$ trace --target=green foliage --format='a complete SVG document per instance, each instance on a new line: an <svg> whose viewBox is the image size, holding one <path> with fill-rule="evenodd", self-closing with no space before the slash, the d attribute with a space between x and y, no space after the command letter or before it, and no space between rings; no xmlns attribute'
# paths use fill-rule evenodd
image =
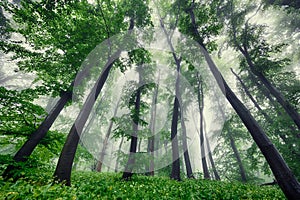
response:
<svg viewBox="0 0 300 200"><path fill-rule="evenodd" d="M211 181L207 180L186 180L179 182L167 178L157 177L135 176L129 181L121 181L121 174L84 172L77 172L73 173L73 186L69 187L58 184L52 184L52 179L49 173L38 171L27 176L28 178L19 180L15 183L9 182L5 182L0 178L0 197L4 199L76 199L80 200L93 199L271 199L285 199L283 193L276 187L259 187L254 185L235 183Z"/></svg>

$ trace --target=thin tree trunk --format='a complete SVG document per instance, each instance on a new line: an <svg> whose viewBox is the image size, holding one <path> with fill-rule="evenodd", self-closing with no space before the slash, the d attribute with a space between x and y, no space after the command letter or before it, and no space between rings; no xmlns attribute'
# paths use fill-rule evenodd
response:
<svg viewBox="0 0 300 200"><path fill-rule="evenodd" d="M118 172L118 167L120 158L119 154L116 160L115 171L116 172ZM124 137L122 137L122 138L119 145L118 153L122 152L121 151L122 146L124 141Z"/></svg>
<svg viewBox="0 0 300 200"><path fill-rule="evenodd" d="M132 173L134 166L135 162L135 158L137 147L137 143L138 137L137 139L139 122L140 112L141 94L141 88L138 88L136 92L136 97L134 111L135 109L135 116L133 116L132 120L133 120L132 124L133 128L133 132L131 136L130 152L129 155L128 161L125 167L125 171L123 173L122 179L127 180L128 180L132 177L133 173ZM141 76L139 73L139 81L141 84Z"/></svg>
<svg viewBox="0 0 300 200"><path fill-rule="evenodd" d="M203 84L201 79L202 79L198 71L196 75L197 79L198 95L198 102L200 117L200 142L201 156L202 164L204 179L210 179L210 176L206 160L205 148L204 143L204 127L203 123L204 119L203 113L204 107L204 103Z"/></svg>
<svg viewBox="0 0 300 200"><path fill-rule="evenodd" d="M204 131L204 133L206 141L208 152L208 154L211 165L214 175L215 179L217 180L221 180L215 165L214 159L213 158L211 149L209 139L208 140L206 133L207 135L206 126L206 122L204 118L204 124L203 122L204 128L205 133Z"/></svg>
<svg viewBox="0 0 300 200"><path fill-rule="evenodd" d="M184 120L183 112L184 111L180 110L180 117L182 132L182 143L184 154L184 162L186 167L187 177L190 178L196 178L193 175L190 159L188 149L187 143L187 139L186 128Z"/></svg>
<svg viewBox="0 0 300 200"><path fill-rule="evenodd" d="M234 155L238 163L240 173L242 180L242 182L247 182L246 174L243 164L241 160L240 155L237 148L234 140L230 132L228 135L230 140L230 144L234 153Z"/></svg>
<svg viewBox="0 0 300 200"><path fill-rule="evenodd" d="M222 76L218 69L209 55L202 42L199 40L197 41L200 46L201 51L204 55L209 67L215 78L220 88L245 125L266 159L280 187L288 199L297 199L300 195L300 185L296 178L289 168L284 160L276 148L247 109L243 104L237 97L230 88ZM191 20L193 26L193 30L197 38L201 38L196 26L195 16L192 9L189 12Z"/></svg>
<svg viewBox="0 0 300 200"><path fill-rule="evenodd" d="M98 159L96 170L97 172L101 172L102 167L105 155L106 155L106 151L108 143L109 137L110 137L113 125L113 123L114 123L112 119L111 118L110 122L103 144L102 151L101 149L99 160ZM113 118L116 117L117 112L119 107L120 100L119 98L119 101L118 101L113 114Z"/></svg>
<svg viewBox="0 0 300 200"><path fill-rule="evenodd" d="M263 110L262 109L254 98L251 94L247 87L240 77L236 74L232 68L231 67L231 71L240 83L242 87L246 94L250 99L259 112L271 123L273 122L273 121L267 113Z"/></svg>

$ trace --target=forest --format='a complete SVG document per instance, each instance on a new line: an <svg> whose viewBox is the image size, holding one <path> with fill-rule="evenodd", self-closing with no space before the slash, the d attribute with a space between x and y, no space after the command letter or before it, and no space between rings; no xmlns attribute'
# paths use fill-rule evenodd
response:
<svg viewBox="0 0 300 200"><path fill-rule="evenodd" d="M300 0L292 0L138 0L0 0L0 199L232 199L300 199L300 103Z"/></svg>

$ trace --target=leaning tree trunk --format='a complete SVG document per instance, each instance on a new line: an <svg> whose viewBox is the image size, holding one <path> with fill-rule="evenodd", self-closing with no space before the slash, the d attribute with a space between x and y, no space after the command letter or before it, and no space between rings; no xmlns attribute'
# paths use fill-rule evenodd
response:
<svg viewBox="0 0 300 200"><path fill-rule="evenodd" d="M128 161L125 167L125 169L123 173L122 179L127 180L128 180L132 177L133 173L132 173L134 166L135 162L135 158L137 150L137 145L138 137L137 139L139 122L140 113L141 95L141 88L138 88L135 95L136 95L134 111L134 115L132 118L132 124L133 132L131 136L131 141L129 155ZM139 81L141 84L141 76L139 73Z"/></svg>
<svg viewBox="0 0 300 200"><path fill-rule="evenodd" d="M32 133L30 137L23 145L18 151L15 155L13 159L17 162L25 162L32 153L33 151L40 142L46 135L52 125L64 107L65 107L66 103L72 99L72 93L71 88L72 90L73 83L72 82L70 89L67 91L63 92L60 98L56 104L51 110L47 116L35 132ZM3 174L3 177L7 179L11 177L12 176L11 172L15 169L15 165L9 165L6 169Z"/></svg>
<svg viewBox="0 0 300 200"><path fill-rule="evenodd" d="M110 122L107 132L105 136L105 139L104 140L102 149L100 153L100 156L97 163L96 170L97 172L101 172L104 158L106 154L106 151L108 143L109 137L110 137L113 125L113 119L111 119ZM119 107L120 100L119 98L119 101L118 101L115 109L113 114L113 118L115 118Z"/></svg>
<svg viewBox="0 0 300 200"><path fill-rule="evenodd" d="M95 102L101 91L108 77L110 71L113 65L115 58L119 57L121 52L119 49L110 59L104 67L104 69L86 100L70 131L68 135L60 156L54 174L55 179L61 182L65 181L66 185L71 185L71 174L72 166L75 155L80 137L84 126L87 120ZM134 26L133 20L130 20L130 25L129 30L132 30Z"/></svg>
<svg viewBox="0 0 300 200"><path fill-rule="evenodd" d="M242 181L243 182L247 182L246 173L242 162L240 156L239 152L237 148L234 140L231 134L232 133L228 133L228 136L230 141L230 145L234 153L234 155L238 163L240 173Z"/></svg>
<svg viewBox="0 0 300 200"><path fill-rule="evenodd" d="M204 143L204 123L203 125L204 118L203 114L204 106L204 99L203 88L203 84L201 78L201 77L199 74L199 72L197 72L196 77L197 77L198 97L198 101L200 117L200 143L201 155L202 165L204 177L206 179L210 179L210 176L206 160L205 148Z"/></svg>
<svg viewBox="0 0 300 200"><path fill-rule="evenodd" d="M71 183L70 177L71 175L72 166L74 158L80 137L81 133L96 100L99 95L106 80L108 78L109 72L113 65L113 61L103 68L106 69L102 73L98 79L91 92L87 98L79 114L68 135L60 156L58 161L54 175L55 179L61 182L66 181L66 185L70 185Z"/></svg>
<svg viewBox="0 0 300 200"><path fill-rule="evenodd" d="M189 154L187 142L187 138L185 122L184 121L183 111L181 108L180 113L180 117L182 132L182 143L184 154L184 162L186 167L187 177L190 178L196 178L193 175L190 159ZM182 106L181 107L182 109Z"/></svg>
<svg viewBox="0 0 300 200"><path fill-rule="evenodd" d="M237 97L230 88L226 82L211 58L208 53L203 43L199 39L198 42L199 46L207 62L210 69L223 93L243 122L264 156L266 159L280 187L288 199L295 199L299 198L300 194L300 185L296 178L289 168L284 160L276 148L272 143L265 133L251 114L243 104ZM201 38L197 28L195 17L193 10L191 9L189 12L191 20L193 27L193 31L197 38Z"/></svg>
<svg viewBox="0 0 300 200"><path fill-rule="evenodd" d="M239 45L238 44L238 48L241 53L242 53L246 60L248 65L249 65L250 70L253 74L257 76L257 77L263 84L268 90L276 99L281 106L283 107L286 112L291 118L297 126L300 131L300 115L296 110L285 98L277 88L266 78L264 74L256 70L255 69L255 65L253 62L246 46L243 48Z"/></svg>

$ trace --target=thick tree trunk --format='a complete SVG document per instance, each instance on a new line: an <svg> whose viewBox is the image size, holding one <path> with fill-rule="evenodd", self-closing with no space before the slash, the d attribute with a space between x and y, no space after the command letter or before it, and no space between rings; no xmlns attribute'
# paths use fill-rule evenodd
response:
<svg viewBox="0 0 300 200"><path fill-rule="evenodd" d="M71 183L70 177L71 175L72 166L74 158L80 137L84 126L87 120L95 102L100 93L109 74L109 72L113 65L113 62L111 62L106 66L105 66L104 70L98 79L91 92L87 98L79 114L68 135L60 156L58 162L54 175L55 179L61 182L66 181L66 185L70 185Z"/></svg>
<svg viewBox="0 0 300 200"><path fill-rule="evenodd" d="M246 173L242 162L240 156L239 152L237 148L234 140L230 132L228 135L230 140L230 144L232 149L234 153L234 155L238 163L240 173L242 181L243 182L247 182Z"/></svg>
<svg viewBox="0 0 300 200"><path fill-rule="evenodd" d="M27 161L28 158L36 147L45 136L56 119L66 104L66 103L72 99L72 92L71 90L73 85L72 83L69 91L67 91L63 92L60 98L56 104L52 109L44 120L35 132L31 134L30 138L28 139L18 151L15 155L13 159L17 162L23 162ZM9 165L6 169L3 174L3 177L8 178L10 178L12 174L10 173L16 168L12 165Z"/></svg>
<svg viewBox="0 0 300 200"><path fill-rule="evenodd" d="M110 122L103 144L102 150L101 150L99 158L97 163L96 170L97 172L101 172L102 167L104 158L106 154L106 151L108 143L109 137L110 137L113 125L113 123L114 123L112 119L111 118ZM117 112L119 107L120 100L118 101L113 114L113 118L116 117Z"/></svg>
<svg viewBox="0 0 300 200"><path fill-rule="evenodd" d="M202 164L204 179L210 179L210 176L206 160L205 148L204 143L204 118L203 113L204 107L204 103L203 84L201 79L202 79L198 71L196 75L197 80L198 94L198 102L200 117L200 133L199 138L200 136L200 142L201 156Z"/></svg>
<svg viewBox="0 0 300 200"><path fill-rule="evenodd" d="M196 178L193 175L190 159L189 154L187 143L187 139L186 128L183 115L183 111L181 109L180 112L180 117L182 132L182 143L184 154L184 161L186 169L188 179L189 178Z"/></svg>
<svg viewBox="0 0 300 200"><path fill-rule="evenodd" d="M288 199L298 199L300 195L300 185L296 178L289 168L284 160L278 151L250 113L240 100L237 97L230 88L224 79L206 50L201 40L197 41L210 69L223 93L224 94L243 122L261 151L266 159L280 187ZM198 33L194 14L192 9L189 12L191 19L193 27L194 26L193 30L197 37L200 38L199 31Z"/></svg>
<svg viewBox="0 0 300 200"><path fill-rule="evenodd" d="M95 102L99 95L108 77L110 70L112 67L115 59L119 57L121 51L119 50L113 55L104 67L104 69L86 100L79 114L68 135L67 139L65 143L58 161L54 175L55 179L61 182L65 181L66 185L71 185L71 174L72 166L75 155L80 137L84 126L87 120ZM134 26L134 21L130 19L130 25L129 30L132 30Z"/></svg>
<svg viewBox="0 0 300 200"><path fill-rule="evenodd" d="M133 173L132 172L134 167L135 161L135 157L137 150L137 143L138 137L137 139L139 121L140 113L141 94L141 88L138 88L137 92L136 93L135 108L134 108L136 116L133 116L133 120L132 124L133 128L133 132L131 136L131 138L130 151L128 161L125 167L125 171L123 173L122 179L127 180L128 180L132 177ZM139 75L140 79L139 81L141 82L141 75Z"/></svg>

